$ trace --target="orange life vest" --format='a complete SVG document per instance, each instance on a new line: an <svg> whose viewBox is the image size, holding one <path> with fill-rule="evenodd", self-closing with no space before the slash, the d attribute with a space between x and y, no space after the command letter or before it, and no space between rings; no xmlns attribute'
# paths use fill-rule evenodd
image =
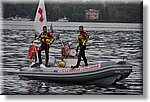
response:
<svg viewBox="0 0 150 102"><path fill-rule="evenodd" d="M28 50L28 59L32 59L36 56L36 52L37 48L32 44L32 46L31 44Z"/></svg>

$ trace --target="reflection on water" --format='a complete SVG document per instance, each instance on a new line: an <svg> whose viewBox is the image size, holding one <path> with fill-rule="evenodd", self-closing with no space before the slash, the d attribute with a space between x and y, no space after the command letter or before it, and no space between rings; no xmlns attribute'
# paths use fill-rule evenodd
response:
<svg viewBox="0 0 150 102"><path fill-rule="evenodd" d="M23 25L19 25L21 29L7 29L9 28L3 30L3 38L2 42L3 48L3 54L2 58L3 62L3 68L4 72L3 74L4 78L2 79L4 83L1 83L1 85L3 92L2 94L82 94L129 94L142 94L143 92L142 65L142 61L143 57L142 54L143 46L142 37L143 32L139 30L131 31L127 31L119 30L121 31L103 30L99 30L97 27L97 31L95 31L89 30L90 36L90 38L87 44L87 46L86 55L89 63L96 63L102 60L105 60L125 57L133 66L133 71L130 75L129 77L124 80L119 82L118 81L116 85L105 86L91 85L81 85L63 84L53 83L44 81L36 80L21 79L16 75L18 74L13 74L5 73L5 70L12 70L14 71L19 69L22 67L29 66L30 61L27 58L27 56L28 48L32 39L34 31L32 30L26 29L25 30ZM72 31L65 31L66 33L61 36L64 43L66 43L69 41L73 42L75 47L76 45L76 36L77 38L76 32ZM58 40L51 46L50 51L50 55L54 56L57 58L61 57L60 56L60 52L61 44ZM5 23L4 24L4 26L8 26Z"/></svg>

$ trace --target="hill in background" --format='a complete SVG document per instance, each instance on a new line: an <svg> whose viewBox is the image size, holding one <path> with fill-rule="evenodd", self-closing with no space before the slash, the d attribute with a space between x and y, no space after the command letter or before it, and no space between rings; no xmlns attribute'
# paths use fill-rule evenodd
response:
<svg viewBox="0 0 150 102"><path fill-rule="evenodd" d="M66 17L72 22L82 22L87 21L85 15L85 11L89 9L94 9L99 11L99 19L94 21L97 22L119 22L142 23L143 21L143 2L139 4L105 4L107 5L101 4L63 4L59 4L51 3L53 4L47 3L46 5L47 17L48 21L56 21L60 18ZM35 15L38 4L17 4L3 3L3 13L4 18L14 17L16 16L24 18L29 18L32 20L34 20ZM90 19L89 21L91 21Z"/></svg>

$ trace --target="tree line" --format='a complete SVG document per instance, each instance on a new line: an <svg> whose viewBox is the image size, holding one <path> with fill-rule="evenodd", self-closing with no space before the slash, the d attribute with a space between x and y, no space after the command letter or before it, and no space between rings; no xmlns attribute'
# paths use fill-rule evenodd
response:
<svg viewBox="0 0 150 102"><path fill-rule="evenodd" d="M47 3L45 5L47 13L47 17L48 21L56 21L60 18L66 17L69 18L69 21L76 22L82 22L86 21L85 18L85 10L92 9L100 10L99 11L99 21L95 21L98 22L125 22L142 23L143 21L143 4L142 2L139 4L100 4L71 4L65 3L67 4L51 3L53 4ZM7 3L3 3L3 14L4 18L6 18L18 16L24 18L29 18L32 20L34 20L35 15L38 4L17 4Z"/></svg>

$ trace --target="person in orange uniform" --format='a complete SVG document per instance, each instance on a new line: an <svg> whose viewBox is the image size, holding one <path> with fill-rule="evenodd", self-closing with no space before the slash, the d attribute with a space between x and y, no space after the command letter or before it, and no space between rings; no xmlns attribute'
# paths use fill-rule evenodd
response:
<svg viewBox="0 0 150 102"><path fill-rule="evenodd" d="M35 39L39 39L41 42L41 46L39 47L38 54L39 60L39 64L42 64L41 51L45 50L46 57L46 61L45 66L48 67L50 66L48 65L49 59L49 51L50 45L54 42L55 38L54 37L51 33L47 31L47 27L45 25L43 28L43 32Z"/></svg>
<svg viewBox="0 0 150 102"><path fill-rule="evenodd" d="M84 31L84 27L83 26L79 26L79 30L80 32L78 36L78 45L76 51L78 52L79 47L80 49L80 51L79 51L77 64L75 66L71 66L71 68L78 68L80 64L81 60L81 56L83 59L86 67L87 65L88 67L87 58L85 57L86 43L88 41L89 35L88 33Z"/></svg>

